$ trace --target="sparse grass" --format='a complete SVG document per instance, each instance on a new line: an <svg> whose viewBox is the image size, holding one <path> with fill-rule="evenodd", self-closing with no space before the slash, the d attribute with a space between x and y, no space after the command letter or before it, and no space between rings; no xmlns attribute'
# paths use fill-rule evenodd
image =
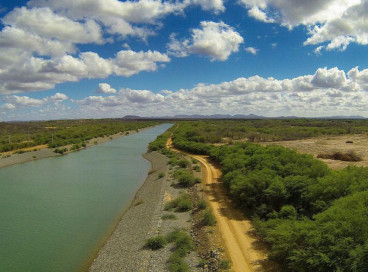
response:
<svg viewBox="0 0 368 272"><path fill-rule="evenodd" d="M318 153L317 158L328 159L336 160L345 161L357 162L362 160L362 157L355 153L355 152L351 150L345 153L339 151L331 153L319 154Z"/></svg>
<svg viewBox="0 0 368 272"><path fill-rule="evenodd" d="M204 212L201 217L201 224L204 226L212 226L216 225L216 220L212 212L210 212L212 211L208 209L205 211Z"/></svg>
<svg viewBox="0 0 368 272"><path fill-rule="evenodd" d="M206 201L202 199L202 200L199 201L197 205L197 207L199 210L203 210L207 208L207 206L208 206Z"/></svg>
<svg viewBox="0 0 368 272"><path fill-rule="evenodd" d="M168 268L170 272L183 272L190 271L188 264L186 264L184 259L189 252L195 248L192 240L190 236L184 231L179 229L175 229L175 230L168 234L166 238L168 242L174 243L173 251L168 261Z"/></svg>
<svg viewBox="0 0 368 272"><path fill-rule="evenodd" d="M149 170L148 174L150 175L151 174L155 173L157 170L156 169L153 169Z"/></svg>
<svg viewBox="0 0 368 272"><path fill-rule="evenodd" d="M231 265L230 261L226 260L222 259L224 260L220 260L219 264L219 268L221 271L225 271L230 269L231 267Z"/></svg>
<svg viewBox="0 0 368 272"><path fill-rule="evenodd" d="M195 184L200 182L200 179L194 177L188 170L184 169L180 169L176 171L175 171L173 175L175 179L179 180L178 181L178 184L183 187L189 187Z"/></svg>
<svg viewBox="0 0 368 272"><path fill-rule="evenodd" d="M193 204L191 200L190 201L190 196L187 194L180 194L176 199L172 200L165 205L165 210L170 210L175 209L175 211L182 212L184 212L192 209L193 208Z"/></svg>
<svg viewBox="0 0 368 272"><path fill-rule="evenodd" d="M137 200L137 201L134 206L137 206L144 203L144 200L141 199Z"/></svg>
<svg viewBox="0 0 368 272"><path fill-rule="evenodd" d="M167 241L165 237L161 235L156 235L156 236L149 238L146 242L144 247L153 250L157 250L164 247L167 243Z"/></svg>
<svg viewBox="0 0 368 272"><path fill-rule="evenodd" d="M197 172L201 172L199 171L201 170L199 165L195 165L194 167L193 165L193 170Z"/></svg>
<svg viewBox="0 0 368 272"><path fill-rule="evenodd" d="M166 214L161 217L163 220L176 220L177 218L178 217L174 214Z"/></svg>

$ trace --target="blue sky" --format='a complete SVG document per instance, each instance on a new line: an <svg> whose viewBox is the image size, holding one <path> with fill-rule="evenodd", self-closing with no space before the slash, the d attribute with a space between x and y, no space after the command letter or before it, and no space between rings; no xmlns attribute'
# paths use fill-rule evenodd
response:
<svg viewBox="0 0 368 272"><path fill-rule="evenodd" d="M289 0L196 0L161 1L155 0L120 1L116 0L46 0L14 1L6 0L0 2L0 120L28 120L47 119L120 117L130 114L144 116L160 116L182 114L257 114L267 116L292 115L310 117L340 115L360 115L368 117L368 62L368 0L317 0L311 1Z"/></svg>

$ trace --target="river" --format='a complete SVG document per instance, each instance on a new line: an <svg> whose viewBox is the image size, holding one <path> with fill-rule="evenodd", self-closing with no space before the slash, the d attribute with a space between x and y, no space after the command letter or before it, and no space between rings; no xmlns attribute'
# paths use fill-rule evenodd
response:
<svg viewBox="0 0 368 272"><path fill-rule="evenodd" d="M164 124L133 135L126 136L77 152L64 156L38 160L0 169L0 272L68 272L79 271L84 268L86 262L96 251L102 240L108 233L123 211L130 203L135 193L143 183L151 164L141 156L146 150L149 143L171 126L171 124Z"/></svg>

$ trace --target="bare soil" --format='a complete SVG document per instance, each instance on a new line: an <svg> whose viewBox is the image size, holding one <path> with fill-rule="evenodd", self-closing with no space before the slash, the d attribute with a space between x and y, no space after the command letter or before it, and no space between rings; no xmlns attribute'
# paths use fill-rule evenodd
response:
<svg viewBox="0 0 368 272"><path fill-rule="evenodd" d="M335 169L340 169L352 165L368 167L368 135L361 134L363 135L347 135L326 137L322 137L298 140L288 141L282 141L262 143L260 144L265 145L280 145L289 148L294 149L301 153L311 154L316 158L325 162L330 168ZM337 160L317 158L317 154L330 154L336 152L340 152L345 153L350 151L354 152L362 158L362 161L356 162L341 161ZM346 143L351 142L353 143Z"/></svg>

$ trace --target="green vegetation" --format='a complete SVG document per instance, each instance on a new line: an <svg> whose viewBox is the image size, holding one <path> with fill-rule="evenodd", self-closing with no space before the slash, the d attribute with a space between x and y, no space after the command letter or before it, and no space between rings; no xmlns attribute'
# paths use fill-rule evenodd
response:
<svg viewBox="0 0 368 272"><path fill-rule="evenodd" d="M187 170L185 169L179 169L174 172L173 177L178 180L178 185L182 187L188 187L192 186L196 183L199 183L200 181L201 180L193 176L194 175Z"/></svg>
<svg viewBox="0 0 368 272"><path fill-rule="evenodd" d="M174 247L168 261L168 268L170 272L183 272L190 271L188 266L184 259L189 252L194 249L194 245L192 240L190 236L184 231L179 229L176 229L167 235L167 241L170 243L174 243Z"/></svg>
<svg viewBox="0 0 368 272"><path fill-rule="evenodd" d="M156 250L160 249L164 247L169 243L174 243L173 247L172 252L167 262L168 264L168 270L171 272L185 272L190 271L187 263L185 262L185 258L189 252L195 248L191 237L184 230L176 229L171 232L165 236L161 235L157 235L148 239L144 247L152 250Z"/></svg>
<svg viewBox="0 0 368 272"><path fill-rule="evenodd" d="M158 177L159 179L164 177L165 175L165 173L164 172L160 172L158 175Z"/></svg>
<svg viewBox="0 0 368 272"><path fill-rule="evenodd" d="M106 137L121 132L123 133L129 130L134 130L158 124L158 122L150 121L129 121L121 119L84 119L80 120L61 120L49 121L27 122L8 123L4 122L0 122L0 152L12 151L13 150L40 145L47 145L52 148L61 147L70 144L75 145L75 149L86 146L86 141L96 137Z"/></svg>
<svg viewBox="0 0 368 272"><path fill-rule="evenodd" d="M199 210L203 210L207 208L208 205L206 201L202 199L202 200L199 201L197 205L197 207Z"/></svg>
<svg viewBox="0 0 368 272"><path fill-rule="evenodd" d="M228 142L240 140L247 140L253 142L278 141L283 140L293 140L328 135L359 134L368 132L368 120L328 120L306 119L286 119L284 120L229 120L193 121L181 122L178 130L176 130L173 139L174 145L179 148L195 153L204 154L208 146L204 145L200 145L197 143L215 143Z"/></svg>
<svg viewBox="0 0 368 272"><path fill-rule="evenodd" d="M212 226L216 225L216 220L211 210L208 209L204 211L204 212L201 216L201 224L204 226Z"/></svg>
<svg viewBox="0 0 368 272"><path fill-rule="evenodd" d="M144 247L153 250L157 250L163 248L167 243L167 241L165 237L161 235L157 235L157 236L152 237L147 240Z"/></svg>
<svg viewBox="0 0 368 272"><path fill-rule="evenodd" d="M174 214L166 214L161 217L163 220L176 220L177 218L178 217Z"/></svg>
<svg viewBox="0 0 368 272"><path fill-rule="evenodd" d="M190 198L189 194L180 194L176 199L172 200L165 205L165 210L170 210L175 209L175 211L179 212L183 212L191 210L193 207L193 203Z"/></svg>
<svg viewBox="0 0 368 272"><path fill-rule="evenodd" d="M231 264L230 261L226 260L221 260L219 263L219 268L221 271L225 271L230 269L231 268Z"/></svg>
<svg viewBox="0 0 368 272"><path fill-rule="evenodd" d="M212 160L220 165L222 172L222 181L230 197L238 207L252 217L257 232L262 240L270 245L270 258L279 263L283 271L365 271L368 266L368 168L358 167L349 167L337 171L329 169L325 164L309 155L300 154L293 150L278 146L270 146L264 147L251 142L256 141L287 140L326 135L334 135L360 133L367 133L367 120L303 120L220 121L209 121L183 122L173 135L173 144L177 148L194 153L209 155ZM232 142L228 145L215 146L211 143ZM248 142L236 143L238 139L248 139Z"/></svg>

